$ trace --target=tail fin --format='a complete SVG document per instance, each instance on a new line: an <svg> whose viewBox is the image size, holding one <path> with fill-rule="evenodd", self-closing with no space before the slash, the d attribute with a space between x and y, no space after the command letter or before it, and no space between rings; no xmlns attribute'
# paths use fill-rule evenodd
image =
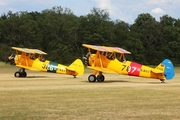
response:
<svg viewBox="0 0 180 120"><path fill-rule="evenodd" d="M161 64L156 67L159 67L160 65L164 65L163 70L164 68L163 72L164 70L164 75L166 78L166 80L171 80L174 76L175 75L173 63L168 59L165 59Z"/></svg>
<svg viewBox="0 0 180 120"><path fill-rule="evenodd" d="M81 60L80 59L76 59L69 67L69 68L73 69L78 73L77 76L79 76L83 74L84 74L84 66Z"/></svg>

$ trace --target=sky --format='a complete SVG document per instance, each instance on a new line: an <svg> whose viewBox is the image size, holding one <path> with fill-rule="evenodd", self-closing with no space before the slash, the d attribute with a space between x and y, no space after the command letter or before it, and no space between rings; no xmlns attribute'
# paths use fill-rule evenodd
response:
<svg viewBox="0 0 180 120"><path fill-rule="evenodd" d="M63 8L69 8L76 16L86 15L91 12L91 11L95 6L95 8L99 8L103 10L107 10L108 13L109 11L109 16L111 20L121 20L127 22L125 23L133 24L138 15L143 13L147 13L151 14L158 22L160 17L166 14L176 19L180 19L180 0L0 0L0 15L9 13L8 12L8 11L12 11L13 13L21 11L26 11L30 12L35 11L41 12L43 10L48 9L52 9L52 7L56 6L60 6Z"/></svg>

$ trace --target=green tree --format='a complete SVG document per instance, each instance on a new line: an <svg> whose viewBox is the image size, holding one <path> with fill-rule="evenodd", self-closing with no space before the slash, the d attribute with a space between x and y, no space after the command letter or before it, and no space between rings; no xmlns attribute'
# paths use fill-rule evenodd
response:
<svg viewBox="0 0 180 120"><path fill-rule="evenodd" d="M180 46L179 48L180 44L180 34L179 36L180 30L180 21L167 15L165 15L160 18L160 23L162 26L162 32L163 36L162 37L163 41L163 45L162 47L163 51L167 56L169 58L173 60L173 62L178 63L180 62L179 58L180 56Z"/></svg>
<svg viewBox="0 0 180 120"><path fill-rule="evenodd" d="M107 45L114 39L114 35L112 31L113 29L113 23L114 22L110 21L109 14L106 10L101 10L98 8L93 8L93 10L91 10L91 14L87 14L86 16L80 16L78 33L79 39L80 42L81 40L81 43L95 44L98 45Z"/></svg>
<svg viewBox="0 0 180 120"><path fill-rule="evenodd" d="M132 28L133 32L137 32L139 34L139 38L141 42L142 41L144 49L143 51L144 61L147 64L154 64L160 62L163 58L161 47L162 40L161 37L161 27L159 23L148 13L146 14L140 14L137 19L136 18L134 25L133 23Z"/></svg>
<svg viewBox="0 0 180 120"><path fill-rule="evenodd" d="M75 57L79 56L78 55L77 48L78 50L77 39L77 35L78 21L77 16L75 16L68 8L64 9L60 7L55 7L51 10L47 10L43 11L43 13L45 17L42 24L41 25L43 37L43 46L44 50L48 51L49 55L48 56L49 59L57 61L63 63L68 63L73 61Z"/></svg>

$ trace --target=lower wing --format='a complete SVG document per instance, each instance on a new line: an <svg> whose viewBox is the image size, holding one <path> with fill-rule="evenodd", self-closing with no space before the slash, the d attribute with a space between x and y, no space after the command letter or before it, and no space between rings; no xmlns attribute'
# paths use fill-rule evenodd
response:
<svg viewBox="0 0 180 120"><path fill-rule="evenodd" d="M87 66L88 68L99 71L106 73L116 74L117 72L111 70L107 68L99 67L95 67Z"/></svg>
<svg viewBox="0 0 180 120"><path fill-rule="evenodd" d="M29 67L21 65L15 65L18 67L24 68L29 70L40 71L40 70L32 68L33 67Z"/></svg>

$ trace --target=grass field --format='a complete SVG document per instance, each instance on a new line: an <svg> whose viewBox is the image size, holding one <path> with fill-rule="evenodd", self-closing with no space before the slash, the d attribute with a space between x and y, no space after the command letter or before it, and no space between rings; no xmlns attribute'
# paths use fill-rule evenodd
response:
<svg viewBox="0 0 180 120"><path fill-rule="evenodd" d="M166 84L161 84L159 80L153 79L147 79L143 78L112 74L104 74L106 78L105 82L101 83L89 83L87 80L88 75L92 73L89 69L85 69L85 75L75 78L71 76L56 74L37 72L27 70L28 75L27 78L16 78L13 76L14 72L19 68L15 67L12 67L8 65L4 65L4 63L0 63L0 120L140 120L180 120L180 78L180 68L175 69L176 74L174 79L170 81L166 81Z"/></svg>

